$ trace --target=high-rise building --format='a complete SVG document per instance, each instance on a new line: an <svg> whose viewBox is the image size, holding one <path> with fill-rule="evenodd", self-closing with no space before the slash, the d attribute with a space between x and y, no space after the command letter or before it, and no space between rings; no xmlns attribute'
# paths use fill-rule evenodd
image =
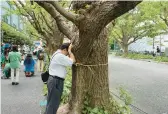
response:
<svg viewBox="0 0 168 114"><path fill-rule="evenodd" d="M13 27L17 29L16 30L20 31L23 30L23 25L24 25L21 21L21 16L19 15L13 14L10 12L8 11L13 10L17 9L15 8L17 7L12 6L7 2L9 1L1 1L0 4L1 11L0 16L0 20ZM4 34L7 35L4 33L6 32L1 29L1 40L3 43L4 39Z"/></svg>

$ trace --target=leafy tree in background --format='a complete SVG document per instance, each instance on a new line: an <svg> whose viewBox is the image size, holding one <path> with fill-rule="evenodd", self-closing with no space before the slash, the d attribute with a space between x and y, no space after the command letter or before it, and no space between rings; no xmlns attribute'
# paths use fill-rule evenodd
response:
<svg viewBox="0 0 168 114"><path fill-rule="evenodd" d="M126 56L128 53L128 46L135 41L144 37L148 37L153 38L161 34L165 34L167 30L166 23L167 16L166 14L168 13L165 13L167 8L168 2L163 2L165 3L159 2L142 2L141 4L136 7L137 8L133 10L116 19L115 21L115 25L111 30L110 38L116 40L117 42L123 50Z"/></svg>
<svg viewBox="0 0 168 114"><path fill-rule="evenodd" d="M13 10L7 9L6 10L10 13L6 15L8 15L11 13L23 16L25 19L26 17L26 22L23 18L23 21L25 25L25 31L31 35L32 36L37 38L35 39L42 39L46 46L48 51L50 54L54 52L57 48L58 49L63 41L63 35L58 29L54 19L42 8L37 4L31 4L31 2L30 1L26 1L24 4L22 1L8 1L11 6L15 7L17 8Z"/></svg>
<svg viewBox="0 0 168 114"><path fill-rule="evenodd" d="M127 56L128 52L128 46L132 43L141 38L143 38L143 37L148 35L151 31L149 26L152 24L146 24L142 18L140 17L142 17L140 13L136 10L134 10L127 13L120 17L115 20L115 25L116 26L112 27L112 30L110 36L113 39L117 41L117 42L124 51L124 52Z"/></svg>
<svg viewBox="0 0 168 114"><path fill-rule="evenodd" d="M154 2L141 2L143 3L139 5L138 8L140 9L141 13L142 14L144 19L148 19L147 20L152 22L156 24L156 28L162 30L163 32L167 32L168 30L168 2L166 1L158 1Z"/></svg>
<svg viewBox="0 0 168 114"><path fill-rule="evenodd" d="M2 29L4 33L3 36L4 37L3 42L11 43L21 45L25 44L28 45L32 45L32 43L33 43L27 35L28 34L26 34L22 31L15 30L17 29L13 27L2 21L1 24Z"/></svg>

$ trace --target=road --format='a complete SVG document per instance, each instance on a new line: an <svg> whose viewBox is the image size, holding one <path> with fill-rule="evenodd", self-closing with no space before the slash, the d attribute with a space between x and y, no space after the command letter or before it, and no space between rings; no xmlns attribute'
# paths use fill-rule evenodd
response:
<svg viewBox="0 0 168 114"><path fill-rule="evenodd" d="M149 114L168 114L168 65L149 62L143 61L133 60L120 58L114 57L110 55L109 58L109 76L110 88L116 93L119 87L121 86L129 92L132 96L133 100L133 104L136 106ZM136 114L144 114L137 111L136 110Z"/></svg>
<svg viewBox="0 0 168 114"><path fill-rule="evenodd" d="M39 103L42 98L42 82L39 73L35 72L35 76L33 77L26 78L23 71L23 66L20 71L20 81L19 85L16 85L12 86L11 81L10 79L5 79L1 80L1 114L39 114L40 112L40 107Z"/></svg>

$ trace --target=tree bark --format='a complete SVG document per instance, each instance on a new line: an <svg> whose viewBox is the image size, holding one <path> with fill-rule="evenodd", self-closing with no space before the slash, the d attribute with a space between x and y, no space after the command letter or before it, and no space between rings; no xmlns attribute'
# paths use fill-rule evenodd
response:
<svg viewBox="0 0 168 114"><path fill-rule="evenodd" d="M122 47L124 51L124 56L127 56L128 54L128 45L126 44L127 45L123 45Z"/></svg>
<svg viewBox="0 0 168 114"><path fill-rule="evenodd" d="M83 107L85 98L87 97L89 101L89 106L93 108L96 107L102 107L108 110L109 109L110 99L109 101L110 95L109 91L108 74L108 52L107 54L108 48L107 31L105 30L103 30L99 36L93 43L91 47L91 53L88 58L82 57L86 59L84 65L81 65L73 66L72 75L72 89L71 91L72 97L70 101L70 110L69 114L81 114L82 112ZM74 53L77 57L78 53L75 52ZM91 65L89 66L85 66L85 65Z"/></svg>

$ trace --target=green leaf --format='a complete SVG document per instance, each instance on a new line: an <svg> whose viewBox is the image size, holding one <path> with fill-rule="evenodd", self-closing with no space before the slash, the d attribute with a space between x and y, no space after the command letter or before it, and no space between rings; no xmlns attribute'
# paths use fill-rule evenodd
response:
<svg viewBox="0 0 168 114"><path fill-rule="evenodd" d="M92 112L97 113L99 110L97 107L93 109Z"/></svg>

